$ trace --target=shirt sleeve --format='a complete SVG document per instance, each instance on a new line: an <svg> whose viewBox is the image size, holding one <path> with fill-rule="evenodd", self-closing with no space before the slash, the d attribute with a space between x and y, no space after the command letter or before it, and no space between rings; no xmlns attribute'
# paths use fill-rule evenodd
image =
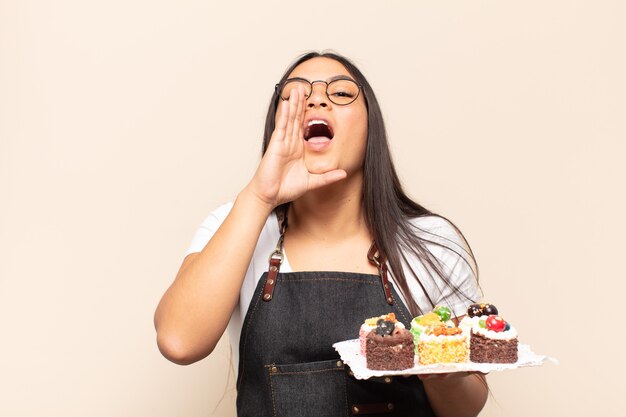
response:
<svg viewBox="0 0 626 417"><path fill-rule="evenodd" d="M479 300L482 295L474 269L474 262L464 240L450 222L443 218L436 216L428 216L415 220L414 225L418 234L423 240L427 248L437 261L448 282L443 281L436 273L429 268L430 282L431 299L435 301L435 305L444 305L449 307L455 316L461 316L466 314L467 308L470 304Z"/></svg>
<svg viewBox="0 0 626 417"><path fill-rule="evenodd" d="M210 213L207 218L203 221L195 233L185 255L186 256L193 253L202 251L206 245L221 225L229 213L233 206L233 202L227 203L219 207Z"/></svg>

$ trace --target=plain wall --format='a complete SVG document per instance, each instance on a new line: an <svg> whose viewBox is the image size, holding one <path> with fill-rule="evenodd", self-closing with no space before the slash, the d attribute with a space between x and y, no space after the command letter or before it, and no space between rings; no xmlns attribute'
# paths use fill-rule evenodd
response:
<svg viewBox="0 0 626 417"><path fill-rule="evenodd" d="M559 358L560 364L493 374L488 377L493 395L481 416L617 415L624 367L618 340L624 340L619 304L624 288L625 179L626 9L622 1L391 1L245 2L114 0L98 2L79 0L0 0L0 416L233 416L235 395L225 338L211 357L185 368L170 363L157 352L152 317L158 301L175 276L194 231L212 208L233 198L249 180L259 160L264 116L272 90L286 66L302 52L331 48L353 59L372 83L383 109L397 168L408 192L420 203L451 218L464 231L477 256L486 300L494 303L536 352Z"/></svg>

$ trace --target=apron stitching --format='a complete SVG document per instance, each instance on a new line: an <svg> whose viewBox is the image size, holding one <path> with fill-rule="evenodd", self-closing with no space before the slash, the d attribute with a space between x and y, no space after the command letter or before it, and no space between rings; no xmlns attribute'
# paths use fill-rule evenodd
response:
<svg viewBox="0 0 626 417"><path fill-rule="evenodd" d="M405 304L403 303L402 303L400 298L394 296L394 305L395 309L399 312L406 322L410 325L411 322L404 313L403 309L401 308L401 304ZM395 290L393 282L390 281L389 284L392 290Z"/></svg>
<svg viewBox="0 0 626 417"><path fill-rule="evenodd" d="M273 414L275 417L276 415L275 401L274 388L272 382L272 377L271 373L269 374L270 388L272 400ZM269 369L268 367L268 371L270 372Z"/></svg>
<svg viewBox="0 0 626 417"><path fill-rule="evenodd" d="M244 358L245 358L248 335L250 328L249 322L252 321L252 317L253 317L258 305L261 298L262 288L258 295L254 308L250 314L248 322L248 326L246 327L246 331L244 341L243 351L241 353L241 358L240 360L242 365L241 370L241 374L239 380L240 382L237 388L239 389L243 381L245 368L245 362Z"/></svg>
<svg viewBox="0 0 626 417"><path fill-rule="evenodd" d="M400 309L398 305L397 309L402 316L407 322L408 323L410 324L411 321L409 320L408 319L401 308Z"/></svg>
<svg viewBox="0 0 626 417"><path fill-rule="evenodd" d="M336 371L344 371L344 369L342 368L337 368L335 369L324 369L322 370L304 371L280 372L280 371L274 374L273 376L287 375L308 374L325 372ZM270 375L270 380L272 376L273 375Z"/></svg>
<svg viewBox="0 0 626 417"><path fill-rule="evenodd" d="M291 282L295 282L318 281L330 281L349 282L353 282L366 284L371 285L379 285L379 283L369 282L355 279L339 278L286 278L282 277L280 281Z"/></svg>
<svg viewBox="0 0 626 417"><path fill-rule="evenodd" d="M349 411L348 400L347 381L346 382L347 374L344 367L343 389L344 391L345 406L344 410L346 410L346 414L344 415L348 416L348 409Z"/></svg>
<svg viewBox="0 0 626 417"><path fill-rule="evenodd" d="M344 374L343 383L343 388L345 404L346 416L348 416L348 411L347 384L345 374L345 368L329 369L313 371L293 372L280 372L273 375L270 371L269 378L272 401L273 413L274 417L276 416L275 402L275 398L274 389L272 381L272 376L288 375L297 374L304 374L324 372L333 371L339 371ZM269 369L270 365L264 366Z"/></svg>

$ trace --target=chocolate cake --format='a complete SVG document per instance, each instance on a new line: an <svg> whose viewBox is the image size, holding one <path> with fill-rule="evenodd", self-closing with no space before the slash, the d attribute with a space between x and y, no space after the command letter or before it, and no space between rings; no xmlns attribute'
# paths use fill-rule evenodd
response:
<svg viewBox="0 0 626 417"><path fill-rule="evenodd" d="M394 325L392 329L396 327L405 328L396 318L394 313L390 313L388 314L379 316L366 319L362 325L359 331L360 353L363 356L365 356L366 337L369 333L377 328L379 320L388 321L393 323Z"/></svg>
<svg viewBox="0 0 626 417"><path fill-rule="evenodd" d="M414 347L413 336L407 329L401 329L390 334L378 335L375 331L371 331L366 337L366 367L373 370L402 370L414 367Z"/></svg>
<svg viewBox="0 0 626 417"><path fill-rule="evenodd" d="M518 359L518 335L516 329L509 323L498 315L498 310L493 304L471 304L468 309L467 316L461 321L460 326L465 333L469 335L470 361L480 363L515 363Z"/></svg>
<svg viewBox="0 0 626 417"><path fill-rule="evenodd" d="M504 339L493 339L477 332L472 331L470 341L470 361L480 363L515 363L518 359L518 341L517 337L508 340Z"/></svg>

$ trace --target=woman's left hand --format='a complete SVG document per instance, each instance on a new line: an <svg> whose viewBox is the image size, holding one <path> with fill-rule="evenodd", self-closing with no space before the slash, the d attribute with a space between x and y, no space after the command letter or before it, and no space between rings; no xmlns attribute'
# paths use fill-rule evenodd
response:
<svg viewBox="0 0 626 417"><path fill-rule="evenodd" d="M432 408L437 416L442 417L474 417L478 415L483 407L486 401L488 393L488 388L484 373L472 371L470 372L460 372L416 375L422 382Z"/></svg>

